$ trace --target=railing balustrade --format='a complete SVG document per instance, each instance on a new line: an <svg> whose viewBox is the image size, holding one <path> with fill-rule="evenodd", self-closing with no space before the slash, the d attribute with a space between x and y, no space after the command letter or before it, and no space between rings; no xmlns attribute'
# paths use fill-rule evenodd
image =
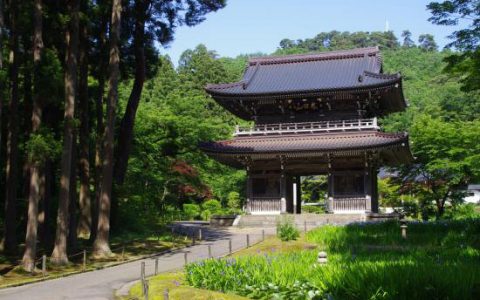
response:
<svg viewBox="0 0 480 300"><path fill-rule="evenodd" d="M266 197L256 197L249 201L250 211L251 212L280 212L281 210L281 202L280 198Z"/></svg>
<svg viewBox="0 0 480 300"><path fill-rule="evenodd" d="M234 134L236 136L264 135L279 134L305 133L324 132L343 131L379 129L377 118L370 118L366 119L344 120L327 121L292 123L264 124L259 124L252 127L246 127L236 126Z"/></svg>
<svg viewBox="0 0 480 300"><path fill-rule="evenodd" d="M367 207L367 199L364 197L360 197L356 198L334 198L333 203L333 211L335 212L346 211L344 212L351 211L365 211Z"/></svg>

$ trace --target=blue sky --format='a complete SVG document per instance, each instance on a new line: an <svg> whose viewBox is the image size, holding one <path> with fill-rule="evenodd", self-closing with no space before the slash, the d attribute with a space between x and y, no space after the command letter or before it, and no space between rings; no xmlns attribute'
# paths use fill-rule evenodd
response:
<svg viewBox="0 0 480 300"><path fill-rule="evenodd" d="M430 14L426 9L426 5L433 0L303 0L227 0L227 6L218 12L209 14L204 22L194 27L181 27L177 30L175 39L167 49L161 49L161 54L169 54L175 64L183 51L192 48L201 43L205 44L209 49L214 50L221 56L228 56L233 57L240 54L260 52L269 53L274 52L282 38L301 39L314 37L318 32L335 30L344 31L384 31L387 20L390 28L399 37L403 29L409 29L412 33L416 42L419 34L426 33L433 34L438 44L442 47L448 42L447 36L453 31L452 27L434 25L427 21Z"/></svg>

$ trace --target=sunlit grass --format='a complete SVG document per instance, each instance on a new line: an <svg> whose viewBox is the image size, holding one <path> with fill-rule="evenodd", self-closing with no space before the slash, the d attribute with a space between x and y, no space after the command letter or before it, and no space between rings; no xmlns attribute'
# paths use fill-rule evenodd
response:
<svg viewBox="0 0 480 300"><path fill-rule="evenodd" d="M395 222L376 224L357 224L343 227L337 226L327 226L312 231L300 240L289 245L273 238L233 257L219 260L210 259L203 262L187 265L185 272L188 283L195 287L221 291L230 291L255 299L278 297L289 299L304 299L310 297L314 299L322 299L329 296L335 299L480 299L480 249L479 245L480 224L478 220L432 223L411 223L408 227L407 239L402 239L399 224ZM317 248L328 252L328 264L322 267L316 263L318 250L311 250L311 244L316 244Z"/></svg>
<svg viewBox="0 0 480 300"><path fill-rule="evenodd" d="M164 300L164 294L166 289L168 289L168 294L170 300L227 300L239 300L247 298L232 294L226 294L213 291L205 290L192 287L185 284L184 275L181 271L180 273L167 273L156 276L149 279L149 299L156 300ZM124 299L143 299L141 284L137 283L131 289L128 297L124 297Z"/></svg>

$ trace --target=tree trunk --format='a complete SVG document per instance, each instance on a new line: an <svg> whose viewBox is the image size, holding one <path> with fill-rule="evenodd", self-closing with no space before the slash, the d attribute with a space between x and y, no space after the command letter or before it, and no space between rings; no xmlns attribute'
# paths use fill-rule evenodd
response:
<svg viewBox="0 0 480 300"><path fill-rule="evenodd" d="M77 185L76 187L77 179L77 159L78 155L77 146L77 131L78 130L74 129L73 136L73 141L71 161L70 185L69 196L69 222L68 239L68 243L67 243L69 251L73 251L77 246L77 206Z"/></svg>
<svg viewBox="0 0 480 300"><path fill-rule="evenodd" d="M38 225L39 229L39 233L42 246L45 251L50 248L52 241L52 237L51 232L48 221L51 217L51 204L53 183L55 182L54 176L52 168L52 162L48 159L44 164L41 180L41 184L40 188L42 197L39 204Z"/></svg>
<svg viewBox="0 0 480 300"><path fill-rule="evenodd" d="M38 221L38 205L41 193L41 185L42 177L40 167L42 161L31 161L30 170L30 184L28 196L28 216L24 255L22 261L24 270L31 273L34 269L35 265L37 235ZM35 134L40 128L42 116L42 105L39 96L39 71L43 47L42 29L43 31L42 16L43 12L42 5L42 0L35 0L34 7L34 31L33 50L34 72L34 94L32 112L32 133Z"/></svg>
<svg viewBox="0 0 480 300"><path fill-rule="evenodd" d="M0 0L0 70L4 69L3 68L3 39L4 21L3 8L4 10L3 4L3 0ZM2 126L3 102L4 102L2 98L0 98L0 145L2 145ZM4 90L5 86L4 81L0 81L0 90Z"/></svg>
<svg viewBox="0 0 480 300"><path fill-rule="evenodd" d="M66 48L65 79L65 101L64 124L64 137L61 164L59 201L55 242L55 246L51 256L51 261L55 264L68 264L67 251L68 220L70 192L71 163L73 147L74 114L77 79L77 61L78 39L78 26L79 18L78 14L79 4L78 0L69 0L68 5L71 19L65 33Z"/></svg>
<svg viewBox="0 0 480 300"><path fill-rule="evenodd" d="M79 81L79 98L80 120L80 129L79 144L80 148L79 155L79 169L80 187L79 202L80 216L78 222L77 232L78 236L88 239L90 235L92 218L91 213L90 182L89 137L89 110L88 87L88 59L87 54L88 35L86 22L82 22L80 33L80 43L79 66L80 70Z"/></svg>
<svg viewBox="0 0 480 300"><path fill-rule="evenodd" d="M104 50L106 43L106 32L108 24L107 20L108 14L107 17L103 17L102 20L98 38L98 47L100 54L100 59L98 77L98 94L95 102L96 120L96 133L95 158L94 165L95 163L95 193L92 205L92 221L90 239L93 243L95 239L98 225L99 203L101 189L102 171L103 143L104 124L103 119L103 107L105 84L105 75L106 71L105 62L107 56Z"/></svg>
<svg viewBox="0 0 480 300"><path fill-rule="evenodd" d="M5 220L4 239L2 243L3 250L8 254L12 254L16 252L17 243L16 234L16 199L17 179L18 139L18 81L19 77L18 70L18 35L17 20L18 14L16 1L12 1L10 7L10 21L11 25L10 42L10 91L9 116L7 139L6 181L5 212Z"/></svg>
<svg viewBox="0 0 480 300"><path fill-rule="evenodd" d="M99 202L99 213L97 235L94 244L94 255L98 257L111 256L111 251L109 245L110 221L110 214L111 196L113 177L113 158L115 114L118 95L119 60L120 60L119 46L122 4L120 0L113 0L112 9L110 37L109 80L109 88L107 104L107 117L104 137L105 141L104 146L104 153L102 171L102 184Z"/></svg>
<svg viewBox="0 0 480 300"><path fill-rule="evenodd" d="M132 90L130 94L126 109L120 125L120 132L118 138L118 149L115 162L115 181L120 184L123 183L128 164L129 155L133 138L133 132L136 114L141 96L146 75L145 66L144 40L145 38L145 22L147 10L150 0L140 0L135 2L135 20L134 45L135 61L136 65L134 82Z"/></svg>

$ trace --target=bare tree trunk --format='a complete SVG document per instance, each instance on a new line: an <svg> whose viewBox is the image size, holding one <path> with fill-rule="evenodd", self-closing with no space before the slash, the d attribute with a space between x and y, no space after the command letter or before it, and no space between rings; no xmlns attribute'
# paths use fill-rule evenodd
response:
<svg viewBox="0 0 480 300"><path fill-rule="evenodd" d="M73 142L71 160L70 187L69 194L69 219L68 242L67 244L70 251L74 250L77 246L77 199L77 185L76 187L77 179L77 142L77 131L78 130L74 129L73 136Z"/></svg>
<svg viewBox="0 0 480 300"><path fill-rule="evenodd" d="M106 69L104 59L108 55L103 55L106 42L106 32L108 24L106 20L108 18L102 18L101 26L98 38L98 49L100 49L100 63L98 75L98 94L95 102L96 120L96 133L95 158L94 165L95 163L95 193L92 205L92 221L90 237L91 242L95 240L98 226L99 204L100 195L101 191L102 171L103 143L104 126L103 117L103 107L105 84L105 77Z"/></svg>
<svg viewBox="0 0 480 300"><path fill-rule="evenodd" d="M10 42L10 92L9 115L7 142L6 180L5 213L5 220L4 239L2 242L2 247L5 252L11 254L15 253L17 249L16 228L16 196L17 182L18 136L18 81L19 77L18 70L18 35L17 20L18 14L16 1L12 1L10 7L10 21L11 25Z"/></svg>
<svg viewBox="0 0 480 300"><path fill-rule="evenodd" d="M107 118L104 137L105 141L104 146L104 153L102 171L102 184L99 202L99 213L97 235L94 244L94 255L98 257L107 256L111 256L111 251L109 245L110 221L110 210L113 178L114 136L115 115L118 96L118 88L119 66L120 56L118 43L120 38L122 4L120 0L113 0L112 11L110 37L109 81L109 90L107 104Z"/></svg>
<svg viewBox="0 0 480 300"><path fill-rule="evenodd" d="M89 109L88 86L88 55L87 51L88 37L87 26L86 22L81 22L80 41L79 66L80 70L79 85L79 98L80 120L80 125L79 144L80 148L79 155L79 167L80 187L79 202L80 216L78 222L78 226L76 231L78 236L85 238L89 238L91 229L92 216L91 215L92 212L90 192L90 182L89 137Z"/></svg>
<svg viewBox="0 0 480 300"><path fill-rule="evenodd" d="M0 0L0 70L4 69L3 68L3 39L4 21L3 8L4 10L3 4L3 0ZM3 102L4 102L2 98L0 98L0 145L2 145L2 126ZM5 86L3 81L1 81L0 84L0 90L3 90Z"/></svg>
<svg viewBox="0 0 480 300"><path fill-rule="evenodd" d="M63 149L61 162L59 204L58 208L55 246L51 256L51 261L56 264L64 264L68 263L67 252L67 241L69 222L68 214L69 210L70 188L70 180L72 169L71 163L73 147L74 113L76 93L77 77L77 72L78 29L79 19L78 13L79 7L79 0L70 0L68 3L69 10L71 17L70 23L65 33L66 49L65 92L64 133Z"/></svg>
<svg viewBox="0 0 480 300"><path fill-rule="evenodd" d="M41 243L44 250L47 250L50 246L52 242L52 237L51 232L48 221L50 219L51 211L52 186L55 180L53 175L52 168L52 163L49 159L44 163L43 170L41 177L41 184L40 188L42 197L39 204L38 224Z"/></svg>
<svg viewBox="0 0 480 300"><path fill-rule="evenodd" d="M40 167L42 161L32 161L30 168L30 183L28 201L28 216L24 255L22 261L24 269L28 272L33 272L35 265L34 263L36 255L37 232L38 224L38 205L41 193L41 182L42 177ZM35 134L40 128L42 116L42 105L39 96L39 71L43 47L43 43L42 32L43 28L42 19L43 10L42 5L42 0L35 0L34 7L34 31L33 50L34 72L34 94L32 112L32 133Z"/></svg>
<svg viewBox="0 0 480 300"><path fill-rule="evenodd" d="M128 164L129 155L133 138L133 132L136 114L141 96L146 75L145 67L144 39L145 41L145 22L147 10L150 2L149 0L139 0L135 2L135 24L134 41L133 39L136 66L134 83L129 98L125 112L120 125L120 132L118 138L118 149L115 162L115 181L120 184L123 183Z"/></svg>

